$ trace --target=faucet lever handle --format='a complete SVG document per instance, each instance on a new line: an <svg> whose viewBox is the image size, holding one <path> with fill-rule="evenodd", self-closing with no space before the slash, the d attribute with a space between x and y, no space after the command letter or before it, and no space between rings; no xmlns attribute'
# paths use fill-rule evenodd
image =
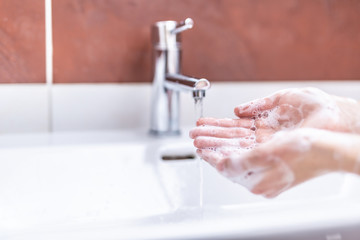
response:
<svg viewBox="0 0 360 240"><path fill-rule="evenodd" d="M179 23L176 27L176 28L171 31L171 34L176 34L180 33L184 31L192 28L194 24L194 21L190 18L186 18L185 20Z"/></svg>

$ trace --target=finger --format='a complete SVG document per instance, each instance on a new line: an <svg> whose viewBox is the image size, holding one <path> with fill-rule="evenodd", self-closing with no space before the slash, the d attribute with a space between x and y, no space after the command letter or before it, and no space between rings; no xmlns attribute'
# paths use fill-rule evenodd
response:
<svg viewBox="0 0 360 240"><path fill-rule="evenodd" d="M230 159L226 156L225 156L218 151L216 151L208 149L198 149L197 152L201 157L203 159L206 161L218 171L223 174L226 175L228 175L224 172L226 164Z"/></svg>
<svg viewBox="0 0 360 240"><path fill-rule="evenodd" d="M207 137L202 136L195 138L194 143L195 147L200 148L209 148L228 147L249 147L254 141L251 139L239 138L227 139L223 138Z"/></svg>
<svg viewBox="0 0 360 240"><path fill-rule="evenodd" d="M251 145L247 147L243 148L236 146L230 147L228 146L224 147L220 147L216 149L216 150L222 154L222 155L231 157L236 156L234 157L239 156L246 152L251 151L255 146L256 144L254 139Z"/></svg>
<svg viewBox="0 0 360 240"><path fill-rule="evenodd" d="M198 156L207 162L212 166L216 168L217 161L218 163L222 157L222 154L218 152L212 150L206 149L197 149L197 152Z"/></svg>
<svg viewBox="0 0 360 240"><path fill-rule="evenodd" d="M190 131L190 138L194 139L195 138L201 136L205 136L221 138L233 138L248 137L254 134L255 133L251 130L246 128L228 128L220 127L208 126L205 126L201 127L197 127Z"/></svg>
<svg viewBox="0 0 360 240"><path fill-rule="evenodd" d="M197 122L197 126L209 126L228 127L237 127L250 128L253 124L254 120L252 119L247 118L237 119L223 118L225 119L209 118L199 118Z"/></svg>
<svg viewBox="0 0 360 240"><path fill-rule="evenodd" d="M252 117L256 116L263 111L272 109L276 106L278 102L276 97L271 96L269 97L254 100L250 102L239 105L240 106L235 107L234 111L235 115L241 118L244 117Z"/></svg>

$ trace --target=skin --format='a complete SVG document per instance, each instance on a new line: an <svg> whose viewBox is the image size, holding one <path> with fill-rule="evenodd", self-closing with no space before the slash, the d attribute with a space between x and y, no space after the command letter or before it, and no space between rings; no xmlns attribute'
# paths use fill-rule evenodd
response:
<svg viewBox="0 0 360 240"><path fill-rule="evenodd" d="M242 184L255 194L259 194L269 198L275 197L284 191L301 183L320 175L336 171L341 171L359 174L359 154L360 141L358 122L359 103L353 100L329 95L317 89L308 88L304 89L289 89L278 92L268 97L237 106L234 110L239 119L225 119L203 118L198 120L197 127L190 132L190 137L194 139L194 145L198 148L197 152L199 156L216 168L219 172L233 181ZM269 122L265 119L270 117L274 120Z"/></svg>
<svg viewBox="0 0 360 240"><path fill-rule="evenodd" d="M360 133L360 128L357 123L360 122L360 117L358 113L360 109L359 103L351 99L334 96L328 94L316 88L305 88L301 89L288 89L277 92L273 95L244 104L239 106L234 109L235 115L240 118L254 119L259 142L265 141L275 133L281 130L292 128L302 128L307 127L323 129L341 132L354 133ZM269 112L275 113L278 117L279 126L268 126L266 123L266 114Z"/></svg>

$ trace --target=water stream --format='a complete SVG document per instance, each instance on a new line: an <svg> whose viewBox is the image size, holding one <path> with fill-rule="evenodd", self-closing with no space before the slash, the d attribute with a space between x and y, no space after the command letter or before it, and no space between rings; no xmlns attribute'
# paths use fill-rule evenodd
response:
<svg viewBox="0 0 360 240"><path fill-rule="evenodd" d="M203 207L203 167L203 163L202 159L199 158L198 160L199 176L199 206L201 210ZM199 118L203 117L203 98L199 97L201 98L194 98L195 102L195 123Z"/></svg>

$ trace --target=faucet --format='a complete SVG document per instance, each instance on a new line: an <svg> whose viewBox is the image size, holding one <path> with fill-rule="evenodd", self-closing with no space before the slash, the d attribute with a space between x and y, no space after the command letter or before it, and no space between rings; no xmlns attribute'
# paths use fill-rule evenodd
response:
<svg viewBox="0 0 360 240"><path fill-rule="evenodd" d="M153 88L151 106L151 119L150 134L158 136L180 135L179 122L179 95L180 91L185 91L192 92L195 101L205 97L205 91L210 88L210 84L208 80L204 78L195 78L186 76L181 74L181 32L192 28L194 23L190 17L184 21L179 23L175 21L160 21L155 23L152 27L153 61Z"/></svg>

